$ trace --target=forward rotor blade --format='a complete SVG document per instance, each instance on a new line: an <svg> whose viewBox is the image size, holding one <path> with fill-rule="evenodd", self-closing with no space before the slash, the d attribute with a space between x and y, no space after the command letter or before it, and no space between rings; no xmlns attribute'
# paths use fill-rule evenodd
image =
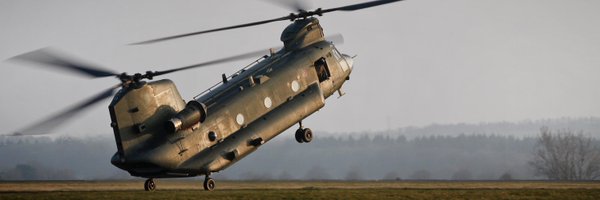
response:
<svg viewBox="0 0 600 200"><path fill-rule="evenodd" d="M118 84L76 105L64 111L54 115L46 119L29 126L11 135L13 136L30 135L36 135L49 134L52 130L56 128L60 125L71 119L75 116L91 106L101 101L110 97L114 94L115 89L116 89L122 85Z"/></svg>
<svg viewBox="0 0 600 200"><path fill-rule="evenodd" d="M321 13L324 13L336 11L352 11L368 8L385 4L392 3L400 1L404 1L402 0L379 0L377 1L373 1L362 3L345 6L335 8L327 9L323 9Z"/></svg>
<svg viewBox="0 0 600 200"><path fill-rule="evenodd" d="M310 7L307 2L308 1L294 0L265 0L273 4L275 4L290 10L294 12L301 11L307 11Z"/></svg>
<svg viewBox="0 0 600 200"><path fill-rule="evenodd" d="M153 75L154 76L162 75L170 73L189 69L203 67L216 64L228 62L245 59L255 57L266 55L270 53L268 49L256 51L251 52L223 58L210 61L192 65L187 66L168 70L154 72ZM277 48L278 49L281 47Z"/></svg>
<svg viewBox="0 0 600 200"><path fill-rule="evenodd" d="M270 50L260 50L228 57L214 60L197 64L187 66L168 70L160 71L156 71L151 74L152 78L153 77L170 73L184 70L202 67L228 62L234 61L266 55L270 54ZM336 35L327 36L324 40L330 41L336 44L343 44L344 40L342 34L334 34ZM271 49L280 49L283 47L279 46L280 47L268 48Z"/></svg>
<svg viewBox="0 0 600 200"><path fill-rule="evenodd" d="M255 22L243 24L208 30L189 33L166 37L149 40L135 43L131 43L130 45L137 45L154 43L179 38L196 35L213 32L226 30L246 27L259 25L278 21L293 20L300 18L306 18L315 15L321 15L325 13L336 11L352 11L372 7L395 2L401 1L403 0L379 0L377 1L373 1L351 5L328 9L317 9L313 11L307 11L303 9L298 9L298 13L291 13L290 15L278 18ZM296 3L291 4L283 2L279 2L278 4L283 5L281 4L288 5L295 8L297 7L299 8L303 6L297 0Z"/></svg>
<svg viewBox="0 0 600 200"><path fill-rule="evenodd" d="M291 20L290 16L287 16L283 17L272 19L261 21L243 24L226 27L213 29L183 34L155 39L139 42L128 44L131 45L136 45L149 44L168 40L180 38L190 36L220 31L239 28L247 27L252 26L264 24L278 21Z"/></svg>
<svg viewBox="0 0 600 200"><path fill-rule="evenodd" d="M11 58L8 60L14 60L23 61L41 64L48 66L52 66L61 69L67 70L81 74L85 75L85 76L97 78L102 77L113 76L117 75L116 73L88 64L83 63L70 58L66 58L66 56L60 56L54 51L48 48L43 48L31 52L25 53Z"/></svg>
<svg viewBox="0 0 600 200"><path fill-rule="evenodd" d="M325 40L329 41L335 44L342 44L344 43L344 39L343 35L338 33L339 34L336 34L328 36L325 37Z"/></svg>

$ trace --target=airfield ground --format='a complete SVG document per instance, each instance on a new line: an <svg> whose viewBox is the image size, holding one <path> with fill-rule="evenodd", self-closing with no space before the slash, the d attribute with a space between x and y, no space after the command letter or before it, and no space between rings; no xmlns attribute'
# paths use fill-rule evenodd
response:
<svg viewBox="0 0 600 200"><path fill-rule="evenodd" d="M201 180L188 181L160 179L157 182L157 190L153 192L143 192L143 180L129 181L54 181L32 182L0 182L0 199L107 199L111 200L122 199L600 199L600 182L553 182L531 181L498 182L494 181L468 181L464 182L444 181L361 181L354 182L328 181L217 181L217 189L211 192L203 191Z"/></svg>

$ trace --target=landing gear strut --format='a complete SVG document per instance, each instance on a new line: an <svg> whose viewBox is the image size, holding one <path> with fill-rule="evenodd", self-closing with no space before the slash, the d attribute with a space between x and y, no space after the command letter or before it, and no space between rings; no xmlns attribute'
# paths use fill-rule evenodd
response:
<svg viewBox="0 0 600 200"><path fill-rule="evenodd" d="M302 121L300 121L299 124L300 126L295 133L295 138L298 143L308 143L312 141L313 135L311 129L307 128L304 128L302 124Z"/></svg>
<svg viewBox="0 0 600 200"><path fill-rule="evenodd" d="M209 175L206 175L205 178L203 185L204 189L207 191L213 191L215 188L215 183L214 179L210 178Z"/></svg>
<svg viewBox="0 0 600 200"><path fill-rule="evenodd" d="M156 185L153 179L154 178L150 178L146 180L144 186L145 191L154 191L156 189Z"/></svg>

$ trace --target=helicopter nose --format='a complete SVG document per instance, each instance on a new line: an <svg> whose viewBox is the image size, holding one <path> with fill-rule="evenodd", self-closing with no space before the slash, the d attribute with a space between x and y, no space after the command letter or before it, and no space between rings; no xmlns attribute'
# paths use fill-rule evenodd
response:
<svg viewBox="0 0 600 200"><path fill-rule="evenodd" d="M353 66L353 57L346 54L343 54L344 59L348 65L351 70L352 70Z"/></svg>

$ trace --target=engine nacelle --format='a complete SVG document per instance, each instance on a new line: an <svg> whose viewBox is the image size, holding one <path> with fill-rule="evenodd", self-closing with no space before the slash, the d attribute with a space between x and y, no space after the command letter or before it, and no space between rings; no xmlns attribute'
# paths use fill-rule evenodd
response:
<svg viewBox="0 0 600 200"><path fill-rule="evenodd" d="M172 118L166 122L165 126L166 130L170 133L175 133L178 131L187 129L199 123L203 123L206 118L207 113L207 109L205 105L197 101L193 100L188 102L185 108L178 113Z"/></svg>

